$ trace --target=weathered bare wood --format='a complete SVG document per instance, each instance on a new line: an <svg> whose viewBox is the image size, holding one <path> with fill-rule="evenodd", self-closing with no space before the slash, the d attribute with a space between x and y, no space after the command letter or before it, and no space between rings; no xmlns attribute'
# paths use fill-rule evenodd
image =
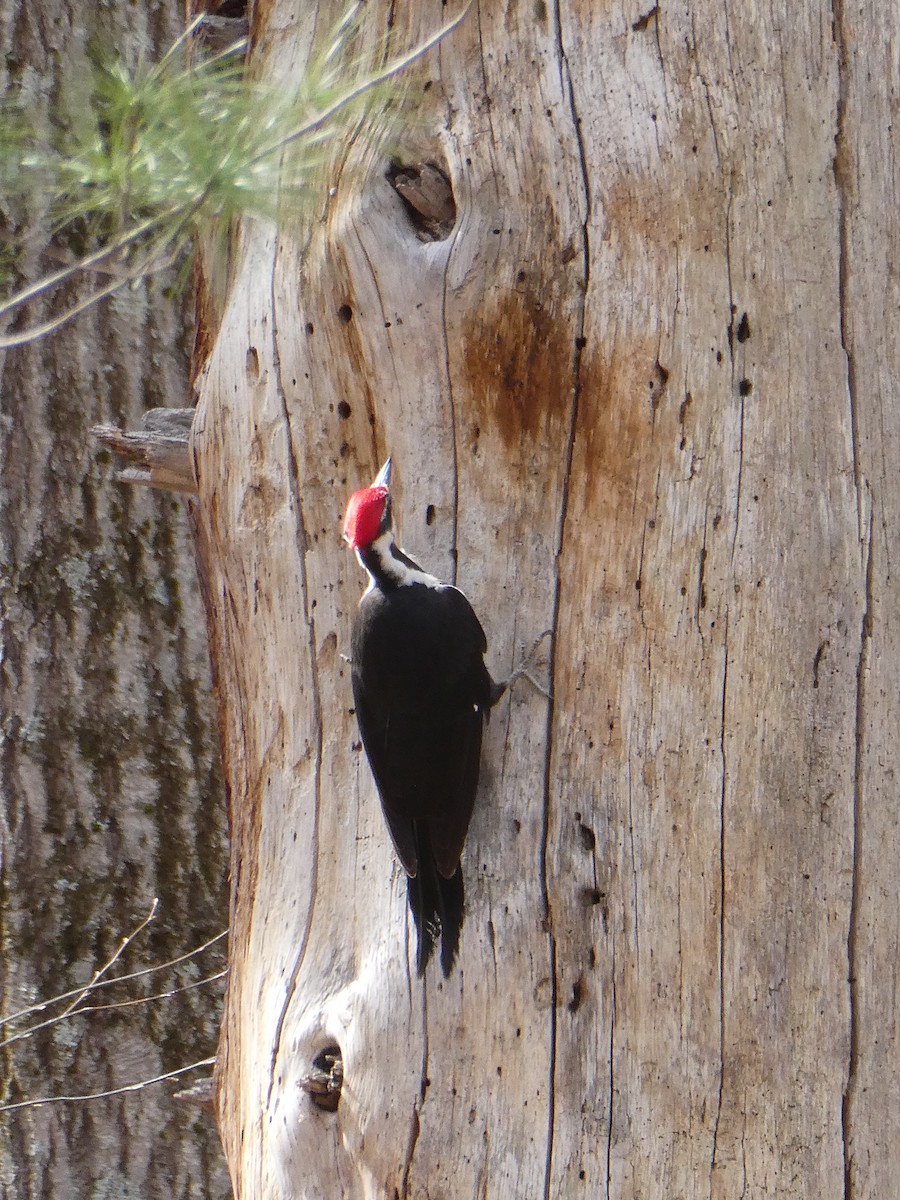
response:
<svg viewBox="0 0 900 1200"><path fill-rule="evenodd" d="M196 494L197 489L190 443L190 432L194 409L154 409L145 414L143 431L124 431L114 426L95 426L90 431L92 436L115 455L138 465L118 471L116 477L120 482L140 484L184 494Z"/></svg>
<svg viewBox="0 0 900 1200"><path fill-rule="evenodd" d="M895 797L900 603L890 575L891 531L898 526L897 287L883 249L897 242L895 96L867 97L900 36L896 11L831 24L813 3L627 11L584 1L564 6L483 4L421 71L422 112L402 161L446 163L458 216L449 238L423 245L377 161L355 209L337 179L331 214L305 251L262 226L246 231L222 329L202 373L194 437L205 562L231 794L234 958L218 1065L220 1122L233 1177L244 1200L302 1197L796 1197L829 1200L890 1195L897 1168L900 1048L892 997L898 984ZM410 968L404 890L359 748L342 654L361 582L337 537L346 496L390 452L394 454L402 535L418 559L465 588L483 617L497 674L545 627L553 626L552 701L523 688L489 726L481 793L466 852L467 914L457 972L419 984ZM259 67L297 75L314 16L266 4ZM344 1081L336 1113L323 1113L302 1090L323 1047L340 1047ZM423 6L367 5L406 47L427 30Z"/></svg>
<svg viewBox="0 0 900 1200"><path fill-rule="evenodd" d="M849 1026L847 1068L841 1108L846 1194L857 1200L875 1200L895 1189L900 1163L900 1027L896 999L900 991L900 959L898 955L900 823L897 818L900 645L900 590L897 585L896 562L900 516L900 411L896 383L900 376L900 286L893 249L900 243L900 213L897 205L900 126L895 81L900 21L896 9L860 9L839 5L835 29L840 105L837 113L835 175L838 196L839 314L845 373L842 382L851 432L852 470L858 506L859 556L853 566L865 585L861 624L848 630L854 682L852 747L842 742L841 751L852 763L852 872L847 937ZM818 661L819 683L830 680L843 645L827 632ZM822 821L831 820L833 799L823 792Z"/></svg>
<svg viewBox="0 0 900 1200"><path fill-rule="evenodd" d="M183 441L188 441L194 417L195 408L154 408L149 410L144 414L142 423L144 430L163 436Z"/></svg>

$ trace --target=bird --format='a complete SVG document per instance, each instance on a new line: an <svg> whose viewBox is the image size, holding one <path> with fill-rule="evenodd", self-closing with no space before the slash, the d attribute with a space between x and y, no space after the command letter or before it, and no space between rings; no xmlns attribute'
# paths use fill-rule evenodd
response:
<svg viewBox="0 0 900 1200"><path fill-rule="evenodd" d="M460 861L475 802L479 777L483 730L492 708L522 671L501 682L494 681L485 663L488 638L464 592L428 573L394 542L390 485L392 468L390 457L370 485L350 495L342 534L370 578L354 617L351 635L351 683L358 726L396 853L408 877L408 901L417 931L416 973L422 978L439 937L441 971L448 978L457 955L464 913L464 885Z"/></svg>

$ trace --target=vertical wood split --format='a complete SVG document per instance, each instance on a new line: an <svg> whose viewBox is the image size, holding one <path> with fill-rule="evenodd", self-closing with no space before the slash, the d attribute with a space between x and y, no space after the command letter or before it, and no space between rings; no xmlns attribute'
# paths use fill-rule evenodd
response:
<svg viewBox="0 0 900 1200"><path fill-rule="evenodd" d="M232 784L237 961L223 1036L219 1105L229 1158L246 1200L325 1195L337 1179L346 1197L468 1195L756 1196L778 1189L820 1200L880 1195L893 1117L873 1113L861 1080L885 1080L873 1029L890 989L876 980L868 920L895 937L896 910L870 902L863 872L890 896L888 873L873 831L896 846L887 818L890 690L860 681L898 659L898 620L873 514L865 564L858 562L860 482L870 478L888 529L900 516L882 484L900 449L878 316L891 289L874 249L896 233L896 211L873 191L850 209L832 170L837 105L847 146L856 145L865 80L836 51L813 5L751 15L710 5L621 16L578 2L503 12L484 5L416 70L423 125L400 133L395 167L377 162L350 212L341 193L304 250L255 232L203 380L196 446L210 594L232 598L227 641L236 657L220 663ZM516 693L486 733L483 784L464 857L468 908L457 971L446 981L411 977L403 886L356 741L343 658L361 581L337 538L344 501L391 450L404 544L432 570L464 587L486 623L492 661L512 661L516 642L552 625L551 700ZM325 1038L342 1049L343 1082L336 1112L293 1103ZM393 41L419 38L426 15L402 5L389 9ZM278 69L304 58L287 22ZM869 179L884 181L883 156L868 146ZM864 32L891 45L896 19ZM866 1144L871 1179L856 1171ZM867 220L886 226L870 243Z"/></svg>

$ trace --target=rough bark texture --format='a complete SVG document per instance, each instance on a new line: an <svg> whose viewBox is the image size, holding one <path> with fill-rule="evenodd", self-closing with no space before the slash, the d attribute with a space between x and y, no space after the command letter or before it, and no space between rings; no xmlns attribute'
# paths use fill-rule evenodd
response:
<svg viewBox="0 0 900 1200"><path fill-rule="evenodd" d="M396 140L401 162L437 164L452 182L458 220L448 239L423 242L377 161L355 208L338 180L331 213L305 250L265 229L247 231L237 253L237 279L202 380L195 449L232 807L233 963L219 1058L219 1120L240 1197L741 1197L878 1198L891 1194L898 1165L896 729L900 612L891 559L898 519L899 419L890 394L897 372L897 9L802 3L755 5L502 4L484 0L417 73L418 122ZM468 906L458 969L447 983L412 976L404 893L352 718L345 654L361 575L337 539L347 492L368 479L389 450L400 478L396 508L407 547L432 570L460 583L483 618L497 675L541 629L553 625L552 702L520 689L487 732L481 795L464 858ZM256 53L264 70L300 71L314 16L288 3L258 7ZM337 1112L322 1112L299 1087L320 1050L338 1043L345 1075ZM399 50L435 28L441 5L371 4Z"/></svg>
<svg viewBox="0 0 900 1200"><path fill-rule="evenodd" d="M0 874L0 1009L2 1016L86 982L160 897L159 915L116 966L117 975L158 964L195 947L225 927L225 815L203 619L187 522L181 501L115 483L109 454L98 457L88 429L99 420L136 429L146 408L189 403L187 373L192 339L182 306L153 284L132 290L57 334L0 360L0 560L0 716L2 720ZM171 1100L179 1081L111 1100L16 1111L0 1115L0 1195L11 1200L70 1200L74 1197L223 1198L230 1188L212 1120L203 1109ZM2 1051L2 1104L50 1095L100 1092L180 1067L212 1054L220 1009L220 983L145 1005L68 1020ZM3 82L22 83L37 108L55 97L64 113L72 80L86 71L88 45L158 56L183 26L178 5L67 5L0 2ZM222 969L222 943L198 960L99 994L94 1003L122 1001L188 984ZM29 213L31 256L17 265L27 279L54 266L36 206ZM0 1040L49 1014L0 1028ZM32 308L32 319L58 310Z"/></svg>

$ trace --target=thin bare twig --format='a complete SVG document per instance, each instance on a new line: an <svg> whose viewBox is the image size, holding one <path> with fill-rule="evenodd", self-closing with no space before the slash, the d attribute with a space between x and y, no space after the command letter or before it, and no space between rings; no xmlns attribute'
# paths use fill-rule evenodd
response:
<svg viewBox="0 0 900 1200"><path fill-rule="evenodd" d="M0 1113L8 1112L20 1109L59 1103L69 1103L109 1098L114 1096L141 1091L150 1086L182 1075L196 1069L213 1065L217 1059L213 1056L166 1073L130 1084L94 1093L75 1095L57 1095L22 1101L0 1106Z"/></svg>
<svg viewBox="0 0 900 1200"><path fill-rule="evenodd" d="M158 897L154 897L148 914L136 927L131 933L122 937L116 950L106 963L95 971L89 983L85 985L72 1001L60 1015L60 1019L64 1018L69 1015L90 992L120 957L124 951L150 923L155 916L159 905Z"/></svg>
<svg viewBox="0 0 900 1200"><path fill-rule="evenodd" d="M201 979L164 991L141 997L136 997L128 1000L100 1005L85 1006L79 1009L76 1015L108 1011L118 1009L131 1007L159 1000L171 998L175 996L216 982L228 976L227 968Z"/></svg>
<svg viewBox="0 0 900 1200"><path fill-rule="evenodd" d="M100 1005L81 1005L76 1007L77 1001L63 1012L0 1041L0 1050L19 1041L24 1040L43 1029L50 1027L64 1020L90 1013L95 1013L130 1007L174 997L176 995L217 981L225 977L228 973L227 968L209 977L147 996L137 997L124 1001ZM110 979L110 983L120 981Z"/></svg>
<svg viewBox="0 0 900 1200"><path fill-rule="evenodd" d="M134 980L178 965L199 955L213 945L227 936L228 930L224 930L193 950L162 963L147 967L135 972L109 979L98 981L91 986L91 991L95 991L121 983ZM14 1021L45 1010L53 1004L58 1003L80 994L85 988L79 987L28 1007L0 1019L0 1027Z"/></svg>
<svg viewBox="0 0 900 1200"><path fill-rule="evenodd" d="M0 317L4 317L29 300L82 272L90 270L135 242L155 226L162 224L174 215L172 211L167 211L147 219L97 251L23 289L0 304Z"/></svg>
<svg viewBox="0 0 900 1200"><path fill-rule="evenodd" d="M203 194L184 211L166 243L173 248L164 254L159 250L149 254L104 287L44 323L7 335L0 335L0 350L26 345L56 330L73 318L127 286L171 266L175 260L183 243L180 239L190 221L203 204L210 191L208 186ZM80 272L106 270L99 265L110 256L111 251L99 251L16 295L0 306L0 317L20 306L27 299L42 292L48 287ZM143 222L117 240L116 247L120 249L136 240L154 222ZM176 216L180 210L169 210L168 217Z"/></svg>

